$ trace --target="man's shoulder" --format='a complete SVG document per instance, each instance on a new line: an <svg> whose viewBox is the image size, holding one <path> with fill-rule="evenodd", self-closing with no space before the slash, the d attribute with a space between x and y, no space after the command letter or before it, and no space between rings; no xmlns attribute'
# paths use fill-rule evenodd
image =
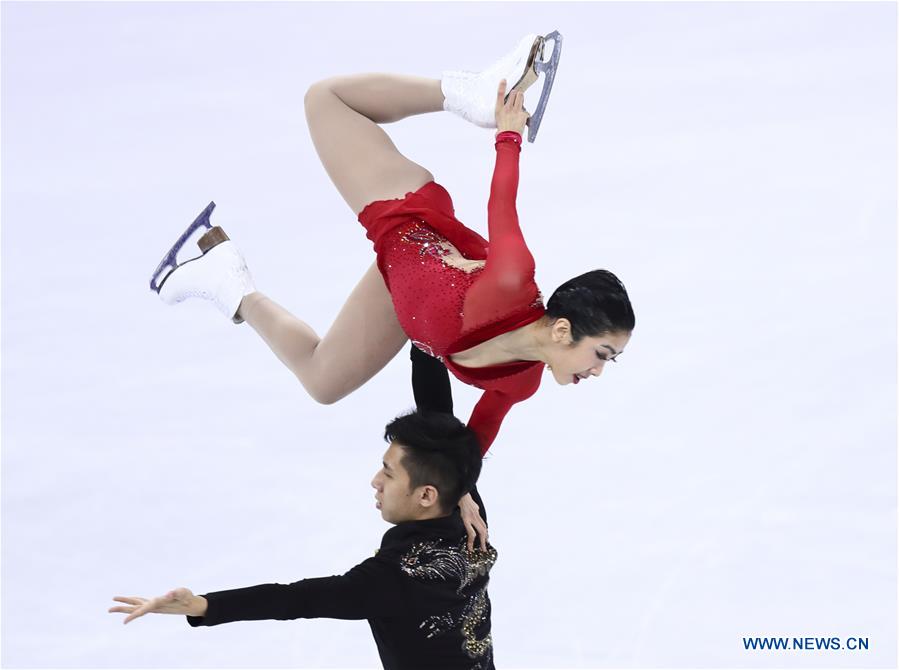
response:
<svg viewBox="0 0 899 670"><path fill-rule="evenodd" d="M490 544L485 552L478 547L470 551L467 546L467 532L457 512L453 516L430 522L411 522L399 524L385 532L378 558L389 562L405 576L419 582L437 582L454 585L460 590L480 577L487 575L497 559L497 551Z"/></svg>
<svg viewBox="0 0 899 670"><path fill-rule="evenodd" d="M476 548L470 551L467 546L467 537L463 536L457 539L443 538L423 539L412 544L398 558L399 568L405 575L418 581L429 582L438 581L456 585L460 590L480 577L487 575L497 559L496 549L489 545L486 551Z"/></svg>

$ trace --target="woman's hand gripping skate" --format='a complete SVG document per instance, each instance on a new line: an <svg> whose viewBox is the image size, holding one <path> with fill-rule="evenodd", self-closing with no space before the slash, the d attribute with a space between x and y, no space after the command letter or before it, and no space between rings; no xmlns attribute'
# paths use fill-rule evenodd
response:
<svg viewBox="0 0 899 670"><path fill-rule="evenodd" d="M129 615L122 621L125 624L148 613L174 614L196 616L204 616L207 609L207 600L201 596L195 596L188 588L177 588L163 596L149 599L138 597L114 597L113 600L126 604L128 606L116 606L109 609L109 613L124 613Z"/></svg>
<svg viewBox="0 0 899 670"><path fill-rule="evenodd" d="M469 493L464 496L460 501L459 506L462 519L468 535L468 539L467 543L469 552L473 550L476 537L480 539L480 547L485 552L487 548L488 533L486 524L479 513L480 509Z"/></svg>
<svg viewBox="0 0 899 670"><path fill-rule="evenodd" d="M505 96L507 83L504 78L499 84L495 112L497 134L504 131L514 131L522 134L527 121L530 115L523 106L524 96L522 91L513 91L506 101Z"/></svg>

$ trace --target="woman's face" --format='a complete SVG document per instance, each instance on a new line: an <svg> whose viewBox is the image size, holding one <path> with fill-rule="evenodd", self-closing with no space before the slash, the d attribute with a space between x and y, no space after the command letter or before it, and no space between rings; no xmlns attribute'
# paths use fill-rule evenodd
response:
<svg viewBox="0 0 899 670"><path fill-rule="evenodd" d="M610 333L596 337L586 336L573 345L567 319L559 319L553 326L552 344L548 356L550 369L557 383L563 385L580 383L584 379L601 375L605 364L621 354L630 338L631 333ZM559 330L560 322L564 322Z"/></svg>

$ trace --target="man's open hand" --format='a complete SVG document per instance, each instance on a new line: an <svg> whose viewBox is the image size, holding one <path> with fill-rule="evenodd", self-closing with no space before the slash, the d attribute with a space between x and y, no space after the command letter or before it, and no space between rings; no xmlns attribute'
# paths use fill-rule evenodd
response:
<svg viewBox="0 0 899 670"><path fill-rule="evenodd" d="M204 616L207 608L207 600L201 596L195 596L188 588L178 588L160 597L149 599L138 597L127 597L117 596L112 599L118 602L125 603L126 606L115 606L109 609L109 613L124 613L129 615L122 621L125 624L148 613L175 614L197 616Z"/></svg>

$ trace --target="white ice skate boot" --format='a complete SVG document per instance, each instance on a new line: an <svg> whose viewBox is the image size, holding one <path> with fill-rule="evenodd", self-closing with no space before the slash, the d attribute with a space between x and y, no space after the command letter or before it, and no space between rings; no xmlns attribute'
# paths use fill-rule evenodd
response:
<svg viewBox="0 0 899 670"><path fill-rule="evenodd" d="M183 234L161 262L151 279L151 287L166 304L173 305L195 296L210 301L228 318L237 323L244 321L237 314L242 298L256 290L251 275L241 254L220 227L212 227L208 220L215 203L211 204ZM196 242L203 255L179 264L174 259L192 233L203 225L209 230ZM160 283L156 283L166 268L172 268Z"/></svg>
<svg viewBox="0 0 899 670"><path fill-rule="evenodd" d="M496 96L500 80L505 79L509 84L506 97L516 90L525 91L537 81L541 72L545 74L545 81L536 110L526 122L529 128L528 142L534 141L550 94L561 51L561 35L556 31L544 36L530 34L523 37L515 48L486 69L476 73L467 71L443 71L441 81L441 88L445 98L444 108L481 127L496 128L495 116ZM553 43L552 54L548 60L542 60L547 40Z"/></svg>

